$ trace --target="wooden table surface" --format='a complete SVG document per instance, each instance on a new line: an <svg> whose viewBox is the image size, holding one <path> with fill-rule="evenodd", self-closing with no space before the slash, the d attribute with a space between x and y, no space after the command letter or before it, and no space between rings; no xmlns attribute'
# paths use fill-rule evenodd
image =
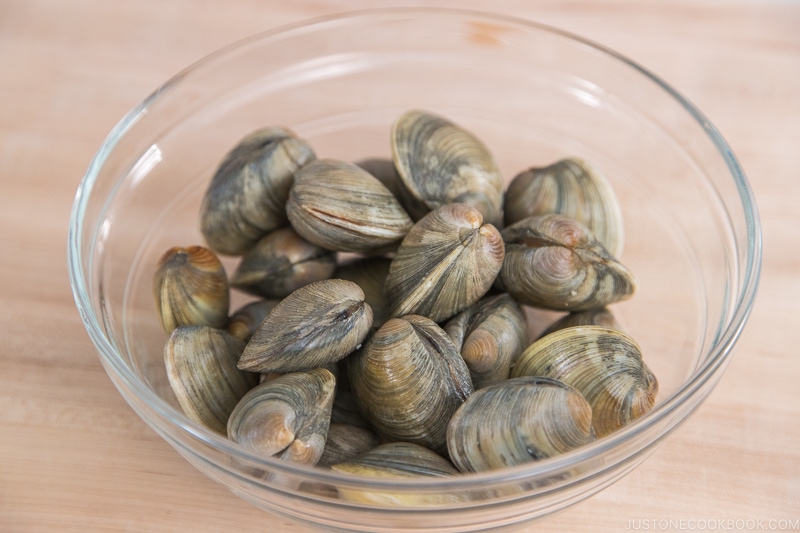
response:
<svg viewBox="0 0 800 533"><path fill-rule="evenodd" d="M74 192L99 144L121 116L172 74L217 48L257 32L308 17L387 4L362 0L225 0L220 2L180 0L1 0L0 5L0 379L0 531L306 532L310 529L267 514L247 504L199 473L143 423L122 399L106 375L76 312L67 277L66 254L67 225ZM604 492L529 528L542 531L619 531L632 528L667 529L662 518L685 530L701 519L736 526L800 528L800 358L794 336L800 331L800 207L800 1L629 0L591 1L518 0L488 2L461 0L428 2L508 13L557 26L615 48L663 77L707 113L738 154L758 199L764 235L763 275L755 308L724 378L701 408L640 467Z"/></svg>

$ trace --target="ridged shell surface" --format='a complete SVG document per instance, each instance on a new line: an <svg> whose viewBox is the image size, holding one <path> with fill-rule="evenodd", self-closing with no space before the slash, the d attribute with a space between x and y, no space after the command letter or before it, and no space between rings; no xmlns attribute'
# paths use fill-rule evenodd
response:
<svg viewBox="0 0 800 533"><path fill-rule="evenodd" d="M293 173L316 157L311 147L287 128L277 126L260 129L243 138L226 156L216 171L205 194L200 213L200 228L210 248L218 253L229 255L242 255L266 233L285 225L287 221L285 207L292 181Z"/></svg>
<svg viewBox="0 0 800 533"><path fill-rule="evenodd" d="M482 216L478 210L465 204L448 204L433 211L417 222L403 241L392 262L386 282L386 291L390 318L410 314L426 315L437 323L446 320L480 299L491 287L503 263L504 251L503 239L497 229L490 224L484 224Z"/></svg>
<svg viewBox="0 0 800 533"><path fill-rule="evenodd" d="M414 223L391 192L381 182L366 171L351 163L327 159L314 161L296 172L286 207L288 218L295 230L307 240L329 250L367 254L379 253L396 248Z"/></svg>
<svg viewBox="0 0 800 533"><path fill-rule="evenodd" d="M446 453L445 438L447 423L454 412L473 391L468 369L452 341L440 327L428 318L412 315L396 319L390 319L370 337L365 346L348 359L350 384L358 404L367 419L385 441L401 441L420 444L440 453Z"/></svg>
<svg viewBox="0 0 800 533"><path fill-rule="evenodd" d="M580 391L592 407L594 428L598 437L607 435L644 415L653 407L658 390L658 381L643 361L640 347L631 337L621 331L595 326L575 326L556 331L539 339L528 347L519 358L511 373L512 377L529 376L545 376L565 382Z"/></svg>
<svg viewBox="0 0 800 533"><path fill-rule="evenodd" d="M543 377L519 377L497 383L477 391L460 407L451 420L448 427L447 440L450 457L459 470L465 473L478 472L523 464L561 454L591 442L594 438L592 427L592 407L577 390L559 381Z"/></svg>
<svg viewBox="0 0 800 533"><path fill-rule="evenodd" d="M232 412L227 425L228 438L241 445L266 456L275 456L288 461L311 465L316 464L323 453L330 422L330 414L335 388L335 377L326 369L321 368L303 372L288 373L261 384L246 394Z"/></svg>
<svg viewBox="0 0 800 533"><path fill-rule="evenodd" d="M444 328L456 345L470 370L471 377L476 390L508 378L512 361L528 346L526 317L520 307L507 293L483 298L449 321Z"/></svg>
<svg viewBox="0 0 800 533"><path fill-rule="evenodd" d="M239 368L257 372L289 372L312 369L340 360L359 347L371 329L372 321L372 310L366 302L364 293L357 284L344 280L330 279L315 282L300 288L278 303L260 325L245 348L239 363Z"/></svg>
<svg viewBox="0 0 800 533"><path fill-rule="evenodd" d="M609 182L595 167L585 160L578 158L566 158L545 167L531 168L517 175L511 182L506 193L505 210L505 224L511 225L528 217L553 213L563 214L577 220L586 225L613 256L620 257L624 242L623 216L617 198Z"/></svg>
<svg viewBox="0 0 800 533"><path fill-rule="evenodd" d="M201 246L189 246L187 247L173 247L162 255L157 264L153 280L153 292L159 318L164 330L169 333L179 326L194 325L202 325L220 328L224 328L227 322L230 302L229 283L226 273L218 257L210 250Z"/></svg>
<svg viewBox="0 0 800 533"><path fill-rule="evenodd" d="M600 307L630 298L636 290L637 282L631 271L609 254L588 228L579 222L563 215L551 214L528 218L504 229L502 233L506 248L506 255L496 285L522 303L536 307L558 310L577 311Z"/></svg>
<svg viewBox="0 0 800 533"><path fill-rule="evenodd" d="M502 223L503 195L504 181L491 154L485 145L473 134L443 117L424 111L409 111L400 117L393 125L391 132L391 143L394 163L404 186L414 201L413 218L418 219L428 212L450 203L464 203L472 205L480 211L487 222L499 227Z"/></svg>
<svg viewBox="0 0 800 533"><path fill-rule="evenodd" d="M222 330L205 326L182 326L175 329L170 336L164 348L164 357L169 383L184 413L190 418L217 432L225 434L228 417L238 402L258 381L257 375L241 371L235 366L244 347L243 342Z"/></svg>

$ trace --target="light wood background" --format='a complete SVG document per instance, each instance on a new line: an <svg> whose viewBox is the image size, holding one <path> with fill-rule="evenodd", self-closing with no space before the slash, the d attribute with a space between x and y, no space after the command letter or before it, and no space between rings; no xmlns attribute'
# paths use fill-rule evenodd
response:
<svg viewBox="0 0 800 533"><path fill-rule="evenodd" d="M1 0L0 5L0 531L129 532L305 532L311 530L259 511L197 472L140 420L117 393L104 371L76 312L67 278L66 247L68 217L76 187L99 144L121 116L174 73L217 48L257 32L313 16L391 4L364 0L223 0ZM540 531L621 531L642 520L797 520L800 516L800 355L796 338L800 329L800 76L800 1L628 0L438 1L427 5L454 5L511 14L557 26L607 45L648 67L673 85L708 114L738 154L759 201L764 233L763 275L757 304L724 378L703 406L638 469L595 497L530 527Z"/></svg>

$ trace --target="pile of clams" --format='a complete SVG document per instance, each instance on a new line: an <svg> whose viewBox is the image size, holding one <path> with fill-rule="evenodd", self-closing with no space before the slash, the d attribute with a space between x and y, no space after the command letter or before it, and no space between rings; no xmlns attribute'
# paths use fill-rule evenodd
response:
<svg viewBox="0 0 800 533"><path fill-rule="evenodd" d="M199 219L206 246L173 247L157 262L153 290L160 321L169 335L164 354L169 382L185 415L256 453L354 475L380 477L447 476L518 465L562 454L609 434L649 412L659 388L635 340L622 330L608 306L633 296L637 279L619 260L624 240L621 211L608 181L588 162L573 157L519 173L504 191L504 181L488 148L473 134L439 115L411 110L392 124L390 139L392 160L369 159L357 163L317 158L311 146L285 127L270 127L248 135L222 160L205 193ZM536 340L529 338L525 306L567 313ZM230 289L246 292L253 301L230 313ZM218 255L239 256L238 267L228 276Z"/></svg>

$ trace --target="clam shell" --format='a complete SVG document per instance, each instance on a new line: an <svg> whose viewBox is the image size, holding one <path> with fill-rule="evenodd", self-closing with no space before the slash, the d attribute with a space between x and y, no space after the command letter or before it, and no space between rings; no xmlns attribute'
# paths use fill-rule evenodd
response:
<svg viewBox="0 0 800 533"><path fill-rule="evenodd" d="M227 330L230 334L246 343L250 340L254 332L269 313L277 304L279 300L257 300L244 305L233 313L230 317L228 323Z"/></svg>
<svg viewBox="0 0 800 533"><path fill-rule="evenodd" d="M496 286L510 294L523 304L555 310L579 311L600 307L629 298L634 294L637 284L635 277L627 268L609 254L586 226L564 215L551 214L528 218L504 229L502 233L506 248L506 255Z"/></svg>
<svg viewBox="0 0 800 533"><path fill-rule="evenodd" d="M326 369L320 368L304 372L289 373L259 385L247 393L235 407L227 423L227 433L230 440L265 456L276 456L284 460L310 465L316 464L323 452L329 425L336 378Z"/></svg>
<svg viewBox="0 0 800 533"><path fill-rule="evenodd" d="M541 338L529 346L518 359L511 373L512 377L529 376L545 376L560 380L572 386L582 393L593 408L593 425L598 437L605 436L644 415L653 407L658 390L658 381L643 361L640 347L630 336L617 330L596 326L574 326L557 331Z"/></svg>
<svg viewBox="0 0 800 533"><path fill-rule="evenodd" d="M446 453L445 437L447 422L455 411L473 391L468 369L453 343L444 331L430 319L421 316L410 315L397 319L390 319L370 337L363 348L348 358L348 365L350 384L357 402L366 418L385 441L401 441L420 444L440 453Z"/></svg>
<svg viewBox="0 0 800 533"><path fill-rule="evenodd" d="M225 434L228 417L241 398L257 384L257 375L239 370L235 365L244 347L243 342L222 330L205 326L182 326L175 329L170 336L164 348L164 357L169 383L184 413L193 420L217 432Z"/></svg>
<svg viewBox="0 0 800 533"><path fill-rule="evenodd" d="M239 361L239 368L257 372L277 372L284 373L315 368L340 360L359 347L370 330L372 322L372 310L366 302L364 293L356 284L345 280L330 279L315 282L300 288L278 303L262 322L248 343Z"/></svg>
<svg viewBox="0 0 800 533"><path fill-rule="evenodd" d="M205 194L200 213L200 227L209 247L219 253L229 255L242 255L266 233L285 225L287 221L285 207L294 173L305 164L316 159L313 150L305 141L297 138L291 130L281 127L268 127L254 132L245 137L227 154L215 173Z"/></svg>
<svg viewBox="0 0 800 533"><path fill-rule="evenodd" d="M365 428L351 425L331 423L327 435L325 447L317 466L329 466L347 461L379 445L379 439L373 432Z"/></svg>
<svg viewBox="0 0 800 533"><path fill-rule="evenodd" d="M414 223L391 192L382 183L360 167L350 163L332 160L319 160L305 166L296 173L286 206L287 215L292 225L299 234L309 241L329 250L367 254L379 253L396 248Z"/></svg>
<svg viewBox="0 0 800 533"><path fill-rule="evenodd" d="M230 302L229 285L226 273L218 257L210 250L202 246L172 247L162 255L157 264L153 280L153 292L160 322L167 333L172 332L176 327L190 325L203 325L220 328L224 328L227 322Z"/></svg>
<svg viewBox="0 0 800 533"><path fill-rule="evenodd" d="M290 226L270 232L244 254L231 281L231 286L248 293L267 298L284 298L299 288L312 282L330 278L336 268L336 257L335 253L313 244L302 238Z"/></svg>
<svg viewBox="0 0 800 533"><path fill-rule="evenodd" d="M517 175L510 183L505 198L505 222L507 226L532 216L554 213L565 215L577 220L587 226L610 253L615 257L620 257L623 248L624 238L623 216L617 198L609 182L595 167L583 159L575 158L565 158L548 166L539 168L531 168Z"/></svg>
<svg viewBox="0 0 800 533"><path fill-rule="evenodd" d="M570 451L594 440L591 406L577 390L557 380L543 377L520 377L497 383L477 391L467 399L454 415L448 426L447 441L450 458L461 472L470 473L524 464Z"/></svg>
<svg viewBox="0 0 800 533"><path fill-rule="evenodd" d="M402 442L394 442L381 445L349 461L333 465L331 471L373 478L396 479L417 479L423 477L445 478L459 473L447 459L420 445ZM459 496L422 491L414 492L401 492L386 490L362 490L341 485L338 490L342 498L352 502L395 507L411 507L428 506L462 502L467 499Z"/></svg>
<svg viewBox="0 0 800 533"><path fill-rule="evenodd" d="M386 293L390 317L397 317L409 314L417 314L427 316L436 322L444 321L479 300L491 287L503 262L504 246L500 234L494 226L483 223L483 217L477 209L464 204L448 204L437 209L424 217L414 225L400 246L392 262L386 282Z"/></svg>
<svg viewBox="0 0 800 533"><path fill-rule="evenodd" d="M469 368L473 384L476 390L508 378L512 362L528 345L526 317L520 307L507 293L485 297L446 323L444 329L455 343Z"/></svg>
<svg viewBox="0 0 800 533"><path fill-rule="evenodd" d="M429 212L449 203L465 203L479 209L487 223L500 226L503 219L502 209L504 181L491 154L484 144L471 133L443 117L424 111L409 111L400 117L393 125L391 132L391 144L394 163L405 188L415 202L410 214L417 220Z"/></svg>

